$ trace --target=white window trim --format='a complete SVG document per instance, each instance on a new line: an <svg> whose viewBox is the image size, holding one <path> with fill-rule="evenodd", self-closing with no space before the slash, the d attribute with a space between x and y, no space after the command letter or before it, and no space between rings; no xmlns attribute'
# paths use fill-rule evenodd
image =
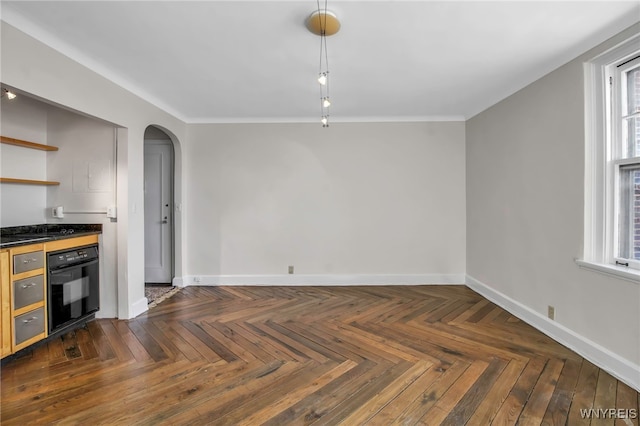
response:
<svg viewBox="0 0 640 426"><path fill-rule="evenodd" d="M640 63L640 58L638 58L638 50L635 51L634 58L622 65L612 65L608 67L608 78L613 76L613 86L611 90L615 93L621 93L623 88L623 75L631 69L638 67ZM620 168L629 165L636 165L640 162L638 157L627 158L623 158L625 154L618 152L614 152L614 157L616 160L609 162L610 166L616 178L614 184L614 193L620 195ZM616 102L612 107L611 116L616 121L610 130L614 140L622 139L620 123L621 125L623 115L621 103ZM613 257L613 263L618 264L617 262L626 263L631 269L640 270L640 261L633 259L626 259L618 257ZM614 221L614 229L617 230L619 225L620 211L620 203L617 201L613 207ZM613 247L619 247L619 232L613 232ZM622 146L615 144L615 150L622 150Z"/></svg>
<svg viewBox="0 0 640 426"><path fill-rule="evenodd" d="M614 179L612 168L607 167L607 161L610 157L607 129L607 122L610 118L607 113L606 106L609 101L607 87L608 66L637 52L640 41L640 33L636 35L592 59L584 64L585 86L585 186L584 245L583 259L576 259L578 267L635 282L640 284L640 270L615 265L613 256L614 232L612 218L615 210L614 201L615 197L609 183Z"/></svg>

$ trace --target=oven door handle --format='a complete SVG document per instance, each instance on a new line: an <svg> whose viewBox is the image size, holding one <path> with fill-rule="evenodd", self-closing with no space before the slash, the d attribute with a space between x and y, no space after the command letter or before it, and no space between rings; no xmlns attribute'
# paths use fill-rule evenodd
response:
<svg viewBox="0 0 640 426"><path fill-rule="evenodd" d="M97 259L87 262L83 262L70 265L67 265L61 266L55 269L50 269L50 274L55 274L60 273L71 268L83 267L88 266L95 264L96 264L100 261Z"/></svg>

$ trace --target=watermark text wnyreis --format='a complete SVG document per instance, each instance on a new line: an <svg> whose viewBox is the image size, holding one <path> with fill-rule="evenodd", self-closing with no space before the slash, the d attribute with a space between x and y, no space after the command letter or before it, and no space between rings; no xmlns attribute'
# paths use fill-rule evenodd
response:
<svg viewBox="0 0 640 426"><path fill-rule="evenodd" d="M580 414L583 419L634 419L638 418L638 410L634 408L628 409L604 408L591 408L587 409L580 409Z"/></svg>

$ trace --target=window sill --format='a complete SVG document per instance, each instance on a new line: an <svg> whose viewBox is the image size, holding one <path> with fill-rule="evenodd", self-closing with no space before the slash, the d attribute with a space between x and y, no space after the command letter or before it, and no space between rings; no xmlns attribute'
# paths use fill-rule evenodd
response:
<svg viewBox="0 0 640 426"><path fill-rule="evenodd" d="M634 282L635 283L640 284L640 270L632 269L627 267L598 263L576 259L575 262L581 269L586 269L606 275Z"/></svg>

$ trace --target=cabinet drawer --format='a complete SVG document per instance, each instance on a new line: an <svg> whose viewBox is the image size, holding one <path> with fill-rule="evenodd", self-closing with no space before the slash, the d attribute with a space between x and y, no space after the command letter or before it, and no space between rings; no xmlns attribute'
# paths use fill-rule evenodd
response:
<svg viewBox="0 0 640 426"><path fill-rule="evenodd" d="M16 346L27 340L44 332L44 327L45 323L44 318L44 308L39 308L18 316L14 318L15 344Z"/></svg>
<svg viewBox="0 0 640 426"><path fill-rule="evenodd" d="M35 303L43 301L44 297L44 275L38 275L33 277L14 281L13 286L14 309L18 309L29 305Z"/></svg>
<svg viewBox="0 0 640 426"><path fill-rule="evenodd" d="M13 274L17 274L45 267L44 266L44 255L43 251L38 251L16 255L13 256Z"/></svg>

